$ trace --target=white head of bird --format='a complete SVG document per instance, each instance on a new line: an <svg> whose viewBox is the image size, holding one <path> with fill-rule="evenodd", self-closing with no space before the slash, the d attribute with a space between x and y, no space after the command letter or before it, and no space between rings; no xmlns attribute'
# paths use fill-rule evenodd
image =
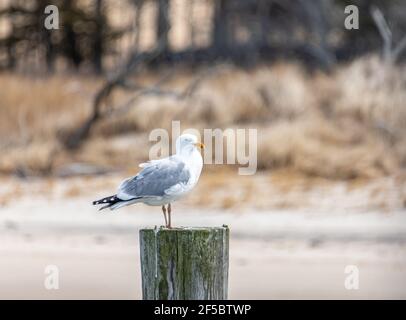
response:
<svg viewBox="0 0 406 320"><path fill-rule="evenodd" d="M204 148L204 144L198 141L197 137L195 135L189 134L184 134L180 136L179 136L176 141L176 154L181 155L189 155L195 151L197 151Z"/></svg>

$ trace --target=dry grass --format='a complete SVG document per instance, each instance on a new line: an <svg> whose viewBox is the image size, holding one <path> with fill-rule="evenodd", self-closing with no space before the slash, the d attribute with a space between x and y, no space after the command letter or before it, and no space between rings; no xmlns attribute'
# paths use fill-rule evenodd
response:
<svg viewBox="0 0 406 320"><path fill-rule="evenodd" d="M0 75L0 86L1 90L0 109L1 114L0 121L0 147L2 151L0 158L0 172L5 173L22 172L30 174L42 174L50 172L54 164L55 156L61 152L57 137L60 132L73 127L85 119L90 109L92 96L101 81L93 78L79 78L71 76L62 76L35 78L5 73Z"/></svg>
<svg viewBox="0 0 406 320"><path fill-rule="evenodd" d="M318 176L336 179L346 179L362 177L373 177L385 175L395 172L398 168L397 158L383 141L373 139L374 135L360 132L355 124L354 131L351 126L340 126L317 116L309 116L293 121L282 121L263 129L259 143L259 167L263 169L272 168L291 167L300 172L313 176Z"/></svg>
<svg viewBox="0 0 406 320"><path fill-rule="evenodd" d="M271 67L263 66L249 72L228 67L205 80L192 97L182 101L167 97L139 97L127 113L114 113L93 127L91 139L78 151L70 153L62 152L57 139L59 132L78 125L89 112L92 98L100 83L98 79L64 76L36 79L7 74L0 75L0 87L2 91L0 126L1 141L0 173L14 173L22 170L34 174L53 172L55 168L71 162L83 162L112 167L125 168L148 158L148 133L155 128L170 128L171 120L180 120L183 128L259 128L258 165L261 170L287 168L306 175L331 179L369 178L393 174L406 164L406 89L406 67L390 68L384 67L376 57L367 57L339 68L330 75L320 74L309 75L295 64L278 64ZM194 77L190 72L181 69L168 87L180 91ZM130 94L120 92L112 97L112 104L117 105ZM233 205L234 200L228 197L224 204L225 208ZM143 81L153 81L156 76L150 75Z"/></svg>
<svg viewBox="0 0 406 320"><path fill-rule="evenodd" d="M2 98L0 102L1 117L0 120L0 133L2 137L7 136L7 139L1 142L14 141L21 143L31 141L34 137L44 139L51 137L61 128L73 126L85 118L89 111L91 99L101 80L90 78L77 78L68 76L43 78L34 78L10 74L0 74L0 85L2 93Z"/></svg>

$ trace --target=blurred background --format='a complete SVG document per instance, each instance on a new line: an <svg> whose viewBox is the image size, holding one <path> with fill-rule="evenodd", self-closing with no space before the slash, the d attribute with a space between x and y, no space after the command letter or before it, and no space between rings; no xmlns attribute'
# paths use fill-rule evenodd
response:
<svg viewBox="0 0 406 320"><path fill-rule="evenodd" d="M227 224L231 227L229 296L233 299L344 298L406 299L406 2L399 0L374 1L370 0L138 0L14 1L0 0L0 298L71 299L137 299L141 298L138 231L142 227L164 224L160 208L141 205L124 208L119 211L98 213L91 201L114 193L118 184L126 177L137 173L139 163L147 160L150 147L149 134L155 128L171 129L172 120L180 120L182 129L253 128L258 129L258 172L251 176L238 175L237 165L206 165L197 188L187 198L176 203L172 214L174 226L216 226ZM44 286L47 265L57 265L59 272L59 290L47 290ZM45 29L45 6L55 4L59 12L59 29ZM345 284L347 265L356 265L359 271L359 290L346 290ZM359 29L346 29L347 5L358 6Z"/></svg>

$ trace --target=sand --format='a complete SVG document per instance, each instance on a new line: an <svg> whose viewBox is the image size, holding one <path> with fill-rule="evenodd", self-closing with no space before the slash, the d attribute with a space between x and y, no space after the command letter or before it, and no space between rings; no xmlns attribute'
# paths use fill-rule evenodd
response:
<svg viewBox="0 0 406 320"><path fill-rule="evenodd" d="M332 299L357 298L376 299L406 299L406 212L401 210L384 214L380 212L330 212L313 210L309 211L293 209L252 211L246 210L205 210L201 208L191 208L180 203L174 207L173 220L176 225L215 226L226 224L231 227L229 299L309 299L313 298ZM138 237L138 230L144 226L162 225L163 219L159 209L143 206L131 207L115 212L98 213L89 203L88 195L63 200L60 196L53 198L37 196L21 198L2 207L0 211L0 299L141 299L141 291ZM345 276L344 270L347 265L356 265L359 270L359 290L347 290L344 286ZM46 278L45 269L47 265L56 265L59 271L59 289L45 289L44 282Z"/></svg>

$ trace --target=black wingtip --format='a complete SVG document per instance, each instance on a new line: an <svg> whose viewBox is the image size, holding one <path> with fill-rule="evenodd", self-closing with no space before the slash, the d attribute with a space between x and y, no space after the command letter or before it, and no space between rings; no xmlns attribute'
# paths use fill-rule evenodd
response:
<svg viewBox="0 0 406 320"><path fill-rule="evenodd" d="M102 210L106 208L110 207L116 203L124 200L119 199L116 195L115 195L107 197L106 197L92 202L93 205L98 205L102 204L106 205L98 209L101 210Z"/></svg>
<svg viewBox="0 0 406 320"><path fill-rule="evenodd" d="M110 197L101 198L103 199L96 200L92 202L93 205L106 204L112 204L117 201L117 197L115 196L108 196Z"/></svg>

